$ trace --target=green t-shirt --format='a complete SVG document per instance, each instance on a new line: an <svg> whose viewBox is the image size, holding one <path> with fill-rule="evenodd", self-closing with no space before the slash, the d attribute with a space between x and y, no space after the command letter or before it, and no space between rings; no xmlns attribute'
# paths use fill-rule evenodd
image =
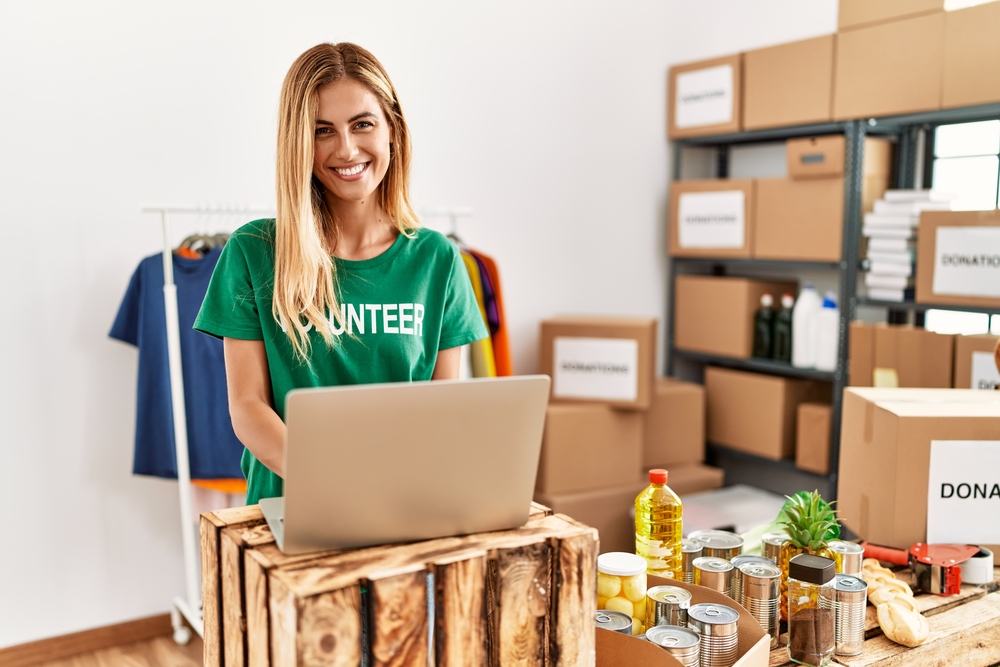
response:
<svg viewBox="0 0 1000 667"><path fill-rule="evenodd" d="M312 332L311 365L294 358L290 341L272 315L275 221L271 219L249 222L235 232L225 246L193 328L216 337L264 341L271 381L274 409L283 420L286 395L291 389L369 383L426 381L432 378L438 351L463 345L489 336L458 248L439 232L418 228L410 238L400 233L393 245L378 257L356 262L335 258L339 295L346 332L341 331L331 349L318 333ZM241 465L248 482L247 504L283 494L282 480L245 449Z"/></svg>

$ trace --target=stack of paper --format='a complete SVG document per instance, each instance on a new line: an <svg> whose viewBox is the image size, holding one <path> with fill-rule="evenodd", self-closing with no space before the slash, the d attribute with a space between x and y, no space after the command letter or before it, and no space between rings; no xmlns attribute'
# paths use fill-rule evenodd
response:
<svg viewBox="0 0 1000 667"><path fill-rule="evenodd" d="M912 298L913 279L919 218L921 212L928 210L950 210L954 195L933 190L887 190L881 200L875 202L873 211L864 215L863 235L868 239L866 258L867 270L865 276L868 297L875 300L892 301L902 301Z"/></svg>

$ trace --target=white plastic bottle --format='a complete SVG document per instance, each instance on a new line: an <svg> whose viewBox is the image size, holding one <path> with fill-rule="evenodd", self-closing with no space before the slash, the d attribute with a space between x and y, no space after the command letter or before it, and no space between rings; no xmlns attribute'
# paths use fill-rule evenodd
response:
<svg viewBox="0 0 1000 667"><path fill-rule="evenodd" d="M793 309L792 346L792 365L801 368L814 368L816 364L818 317L821 306L821 299L812 284L806 284L801 291Z"/></svg>
<svg viewBox="0 0 1000 667"><path fill-rule="evenodd" d="M839 344L839 311L835 294L828 291L824 296L822 306L818 314L817 328L816 370L835 372L837 364L837 356Z"/></svg>

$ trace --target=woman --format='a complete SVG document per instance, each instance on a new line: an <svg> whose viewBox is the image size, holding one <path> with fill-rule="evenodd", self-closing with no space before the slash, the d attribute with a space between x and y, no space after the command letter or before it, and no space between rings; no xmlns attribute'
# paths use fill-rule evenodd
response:
<svg viewBox="0 0 1000 667"><path fill-rule="evenodd" d="M277 219L249 222L232 235L219 261L194 328L223 339L230 409L234 430L246 448L241 465L248 482L247 504L281 495L286 431L283 420L286 393L294 388L458 378L460 346L488 336L458 249L441 234L421 228L408 199L410 144L408 130L395 91L383 67L368 51L349 43L318 45L298 57L286 76L281 90L277 150Z"/></svg>

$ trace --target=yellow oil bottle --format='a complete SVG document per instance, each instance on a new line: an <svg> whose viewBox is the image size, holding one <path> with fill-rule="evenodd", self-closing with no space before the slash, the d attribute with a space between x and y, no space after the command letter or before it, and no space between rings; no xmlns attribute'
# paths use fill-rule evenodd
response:
<svg viewBox="0 0 1000 667"><path fill-rule="evenodd" d="M636 553L647 562L647 573L667 578L682 579L682 500L667 486L668 472L662 469L649 470L650 485L639 494L635 501L635 519Z"/></svg>

